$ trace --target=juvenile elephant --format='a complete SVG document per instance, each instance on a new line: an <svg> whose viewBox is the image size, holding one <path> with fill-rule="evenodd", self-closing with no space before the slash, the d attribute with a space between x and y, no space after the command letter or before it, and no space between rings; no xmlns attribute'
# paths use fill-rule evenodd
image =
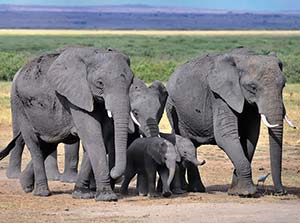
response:
<svg viewBox="0 0 300 223"><path fill-rule="evenodd" d="M175 175L173 180L171 184L171 191L175 194L180 194L185 193L188 189L188 185L185 180L186 168L188 165L201 166L207 162L204 160L200 162L197 158L197 153L196 149L194 145L190 140L179 135L166 133L160 133L160 136L165 139L172 143L175 147L180 157L181 162L177 162L176 166ZM145 185L146 180L142 179L143 175L140 175L137 180L137 187L140 195L147 195L147 185ZM159 178L157 189L160 193L162 190L161 179Z"/></svg>
<svg viewBox="0 0 300 223"><path fill-rule="evenodd" d="M80 139L91 163L97 186L96 200L108 201L117 200L117 196L113 192L110 185L110 176L115 179L122 175L126 166L126 151L127 133L129 125L129 88L133 79L129 58L123 53L109 49L105 50L91 47L71 47L58 52L41 55L24 66L16 75L12 85L11 96L14 136L14 142L22 137L30 151L32 159L22 174L20 180L23 189L27 192L34 190L34 195L43 196L49 196L49 192L44 163L45 158L56 149L58 143L62 142L68 144L76 143ZM109 117L113 117L116 155L115 167L109 172L103 138L107 122L111 122Z"/></svg>
<svg viewBox="0 0 300 223"><path fill-rule="evenodd" d="M166 107L168 117L175 133L191 139L196 147L205 144L217 144L228 155L234 166L232 183L228 193L234 195L253 195L257 191L252 180L251 162L253 157L259 134L261 119L268 128L270 141L270 151L272 175L276 194L285 194L286 192L282 185L281 178L283 121L285 117L285 111L282 96L282 90L285 84L285 78L282 71L282 64L276 55L259 55L247 49L239 48L224 54L205 55L188 62L177 68L168 81L167 88L169 94ZM204 191L205 189L202 183L197 168L190 168L190 180L194 191Z"/></svg>
<svg viewBox="0 0 300 223"><path fill-rule="evenodd" d="M157 171L162 180L163 190L162 194L165 198L171 196L170 185L174 176L175 172L176 161L178 162L180 161L180 157L173 144L163 138L155 137L150 138L140 138L135 140L129 147L127 151L127 163L126 170L124 176L124 180L121 187L121 194L128 194L128 186L131 180L136 174L143 175L146 180L148 196L152 197L157 195L155 193L156 175Z"/></svg>

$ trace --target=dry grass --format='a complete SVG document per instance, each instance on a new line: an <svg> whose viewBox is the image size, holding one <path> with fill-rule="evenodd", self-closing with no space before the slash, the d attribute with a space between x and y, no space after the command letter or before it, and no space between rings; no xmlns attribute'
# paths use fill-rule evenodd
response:
<svg viewBox="0 0 300 223"><path fill-rule="evenodd" d="M298 30L263 30L217 30L210 31L204 30L187 30L189 31L183 30L50 30L36 29L38 30L30 29L0 29L0 35L22 35L20 36L29 35L35 36L38 35L61 35L66 36L71 35L69 36L86 35L132 35L155 36L247 36L251 35L276 36L300 36L300 31Z"/></svg>

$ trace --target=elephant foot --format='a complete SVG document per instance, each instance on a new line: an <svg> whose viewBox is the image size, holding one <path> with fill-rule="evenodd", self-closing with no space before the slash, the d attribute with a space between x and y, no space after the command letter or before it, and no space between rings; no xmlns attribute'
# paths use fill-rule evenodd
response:
<svg viewBox="0 0 300 223"><path fill-rule="evenodd" d="M33 195L36 196L46 197L51 195L51 193L48 188L47 186L38 186L40 187L36 187L33 192Z"/></svg>
<svg viewBox="0 0 300 223"><path fill-rule="evenodd" d="M150 198L156 198L160 196L158 193L154 192L150 193L149 193L146 195Z"/></svg>
<svg viewBox="0 0 300 223"><path fill-rule="evenodd" d="M282 190L275 191L273 195L276 196L283 196L287 195L287 191L286 190L282 188Z"/></svg>
<svg viewBox="0 0 300 223"><path fill-rule="evenodd" d="M238 196L246 196L244 197L252 196L257 193L257 189L255 185L252 182L244 183L239 182L238 184L234 185L233 185L229 188L228 193L229 195Z"/></svg>
<svg viewBox="0 0 300 223"><path fill-rule="evenodd" d="M138 195L141 196L147 196L147 193L139 192Z"/></svg>
<svg viewBox="0 0 300 223"><path fill-rule="evenodd" d="M101 189L103 190L97 190L95 198L96 201L117 201L118 199L117 195L110 189L112 188L105 187L103 188Z"/></svg>
<svg viewBox="0 0 300 223"><path fill-rule="evenodd" d="M22 172L18 169L16 169L8 168L6 172L6 175L8 179L18 179L20 177L21 173Z"/></svg>
<svg viewBox="0 0 300 223"><path fill-rule="evenodd" d="M76 173L78 172L64 172L60 177L60 181L63 182L71 183L75 183L77 179L78 174Z"/></svg>
<svg viewBox="0 0 300 223"><path fill-rule="evenodd" d="M170 197L172 193L171 191L164 191L163 193L162 191L162 196L165 197Z"/></svg>
<svg viewBox="0 0 300 223"><path fill-rule="evenodd" d="M72 194L72 198L77 199L91 199L95 198L95 193L96 195L95 191L90 190L92 189L86 188L82 188L84 187L80 188L75 186L74 190Z"/></svg>
<svg viewBox="0 0 300 223"><path fill-rule="evenodd" d="M47 171L46 170L47 179L51 181L60 181L61 177L61 174L57 171L52 171L54 172L50 171L49 172Z"/></svg>
<svg viewBox="0 0 300 223"><path fill-rule="evenodd" d="M189 185L188 188L188 192L192 192L205 193L206 191L206 190L203 184L191 184L193 185Z"/></svg>
<svg viewBox="0 0 300 223"><path fill-rule="evenodd" d="M182 190L181 188L174 188L173 190L172 188L172 193L175 194L183 194L187 192L186 190Z"/></svg>
<svg viewBox="0 0 300 223"><path fill-rule="evenodd" d="M34 189L34 183L32 178L25 175L26 174L21 174L20 177L20 183L22 188L25 193L29 193L33 191Z"/></svg>

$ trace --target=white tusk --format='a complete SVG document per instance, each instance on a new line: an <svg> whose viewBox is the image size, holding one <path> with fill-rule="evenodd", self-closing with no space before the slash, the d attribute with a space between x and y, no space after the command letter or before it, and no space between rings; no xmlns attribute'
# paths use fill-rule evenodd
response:
<svg viewBox="0 0 300 223"><path fill-rule="evenodd" d="M296 129L296 127L288 117L289 116L285 115L285 118L284 118L288 125L292 128Z"/></svg>
<svg viewBox="0 0 300 223"><path fill-rule="evenodd" d="M137 120L132 112L130 112L131 117L133 121L136 125L138 125L139 128L141 126L139 122Z"/></svg>
<svg viewBox="0 0 300 223"><path fill-rule="evenodd" d="M144 138L142 134L140 134L140 138Z"/></svg>
<svg viewBox="0 0 300 223"><path fill-rule="evenodd" d="M111 118L112 118L112 112L109 110L107 110L108 117Z"/></svg>
<svg viewBox="0 0 300 223"><path fill-rule="evenodd" d="M160 134L158 134L158 138L161 138Z"/></svg>
<svg viewBox="0 0 300 223"><path fill-rule="evenodd" d="M264 124L269 128L273 128L279 126L278 124L273 125L268 122L265 115L263 114L261 114L261 118Z"/></svg>

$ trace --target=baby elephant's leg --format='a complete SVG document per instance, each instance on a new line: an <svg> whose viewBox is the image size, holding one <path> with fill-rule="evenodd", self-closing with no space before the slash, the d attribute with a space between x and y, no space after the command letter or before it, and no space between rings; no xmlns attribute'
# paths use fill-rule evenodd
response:
<svg viewBox="0 0 300 223"><path fill-rule="evenodd" d="M137 189L139 196L145 196L148 194L148 190L147 183L148 185L147 178L147 177L145 173L139 173L137 177Z"/></svg>
<svg viewBox="0 0 300 223"><path fill-rule="evenodd" d="M168 180L169 174L169 170L166 168L159 168L158 171L159 174L161 179L163 188L162 193L162 194L164 197L168 197L171 196L172 192L171 194L170 188L167 182Z"/></svg>
<svg viewBox="0 0 300 223"><path fill-rule="evenodd" d="M135 176L136 172L132 166L128 163L125 171L123 183L122 183L120 191L121 194L126 195L128 194L128 187L130 182L134 176Z"/></svg>

